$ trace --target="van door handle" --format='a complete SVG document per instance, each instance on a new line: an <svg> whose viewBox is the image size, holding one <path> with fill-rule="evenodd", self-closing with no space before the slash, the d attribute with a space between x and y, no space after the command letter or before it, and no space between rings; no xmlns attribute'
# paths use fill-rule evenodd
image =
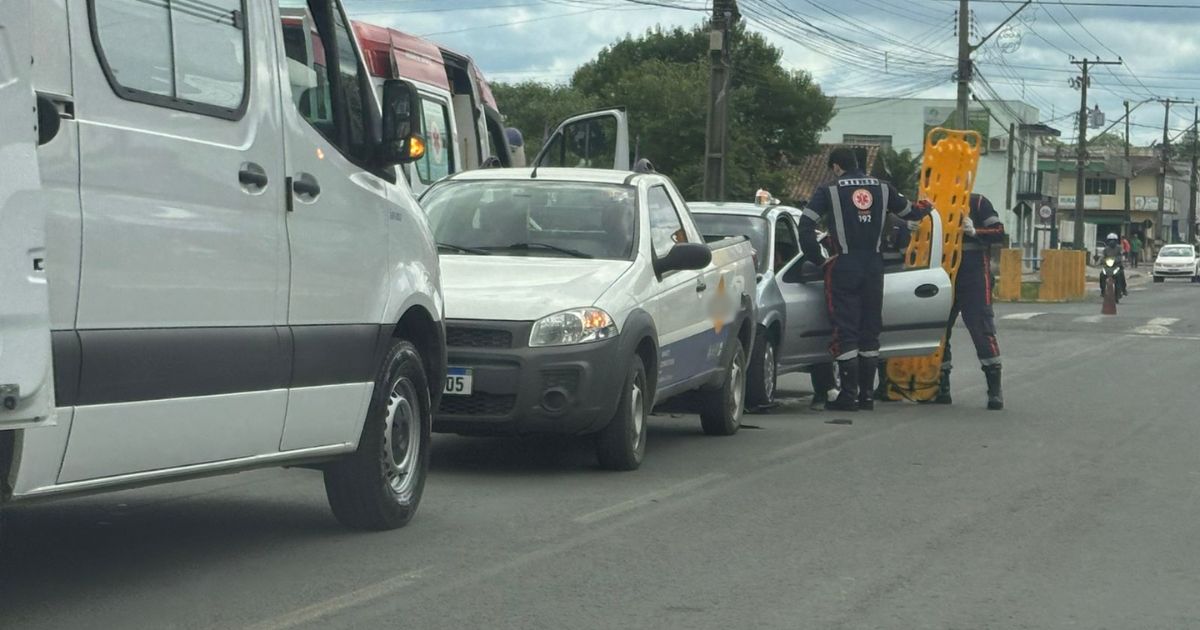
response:
<svg viewBox="0 0 1200 630"><path fill-rule="evenodd" d="M321 192L321 188L318 182L310 176L302 175L292 180L292 189L295 194L311 198L316 198Z"/></svg>
<svg viewBox="0 0 1200 630"><path fill-rule="evenodd" d="M702 280L698 280L696 287L696 293L700 293L704 292L707 288L707 284Z"/></svg>
<svg viewBox="0 0 1200 630"><path fill-rule="evenodd" d="M924 298L928 298L936 296L939 292L939 288L933 284L922 284L915 289L914 293L917 297Z"/></svg>
<svg viewBox="0 0 1200 630"><path fill-rule="evenodd" d="M259 190L266 188L269 182L269 178L261 166L253 163L245 163L239 171L238 176L238 180L243 187Z"/></svg>

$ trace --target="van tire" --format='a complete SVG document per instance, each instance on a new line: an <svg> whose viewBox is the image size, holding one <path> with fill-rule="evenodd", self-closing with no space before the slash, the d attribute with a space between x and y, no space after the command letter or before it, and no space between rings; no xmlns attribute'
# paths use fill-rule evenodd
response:
<svg viewBox="0 0 1200 630"><path fill-rule="evenodd" d="M389 530L406 525L416 513L423 491L429 467L432 417L430 390L422 359L415 345L404 339L395 339L379 369L358 448L354 453L327 466L324 475L327 498L334 515L340 523L349 528L363 530ZM396 442L400 445L403 456L396 454Z"/></svg>
<svg viewBox="0 0 1200 630"><path fill-rule="evenodd" d="M609 423L597 435L597 454L600 466L608 470L628 471L637 469L644 459L647 431L646 425L651 409L645 366L641 357L635 355L632 359L625 379L617 409Z"/></svg>
<svg viewBox="0 0 1200 630"><path fill-rule="evenodd" d="M702 428L707 435L726 436L735 434L739 430L744 408L744 398L746 386L746 358L744 348L740 340L735 337L730 341L735 345L729 363L726 367L723 384L719 389L699 392L699 409Z"/></svg>
<svg viewBox="0 0 1200 630"><path fill-rule="evenodd" d="M777 383L777 371L778 367L775 344L765 331L756 336L755 350L752 354L753 358L748 368L747 377L746 397L748 405L753 408L760 408L769 406L774 403Z"/></svg>

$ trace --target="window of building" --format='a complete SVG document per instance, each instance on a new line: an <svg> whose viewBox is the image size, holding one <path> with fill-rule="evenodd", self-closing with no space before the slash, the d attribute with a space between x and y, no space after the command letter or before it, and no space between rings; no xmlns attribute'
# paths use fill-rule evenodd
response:
<svg viewBox="0 0 1200 630"><path fill-rule="evenodd" d="M240 118L246 100L249 71L244 0L208 0L189 2L146 2L142 0L92 0L89 5L93 36L102 65L111 86L118 95L128 100L231 119Z"/></svg>
<svg viewBox="0 0 1200 630"><path fill-rule="evenodd" d="M665 256L676 243L687 242L687 237L676 208L664 186L655 186L648 191L648 214L653 250L656 257L661 258Z"/></svg>
<svg viewBox="0 0 1200 630"><path fill-rule="evenodd" d="M1094 195L1116 195L1116 179L1112 178L1087 178L1085 181L1085 194Z"/></svg>
<svg viewBox="0 0 1200 630"><path fill-rule="evenodd" d="M849 134L843 134L843 144L866 146L878 146L888 148L892 147L892 135Z"/></svg>

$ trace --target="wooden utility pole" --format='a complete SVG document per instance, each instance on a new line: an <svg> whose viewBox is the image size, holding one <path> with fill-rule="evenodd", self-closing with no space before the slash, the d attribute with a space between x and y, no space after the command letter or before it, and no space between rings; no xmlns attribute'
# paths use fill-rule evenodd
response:
<svg viewBox="0 0 1200 630"><path fill-rule="evenodd" d="M1074 248L1087 251L1088 247L1083 241L1085 232L1084 227L1085 171L1087 159L1086 139L1088 123L1087 94L1090 80L1089 75L1089 67L1096 65L1120 65L1123 61L1102 61L1098 59L1090 60L1085 58L1081 60L1071 60L1072 64L1080 66L1082 70L1082 76L1076 80L1081 91L1081 103L1079 115L1079 131L1077 144L1076 195L1075 207L1073 215L1074 225Z"/></svg>
<svg viewBox="0 0 1200 630"><path fill-rule="evenodd" d="M1164 105L1163 142L1162 142L1160 162L1161 166L1161 177L1158 188L1158 201L1155 240L1161 238L1163 244L1169 241L1169 233L1165 233L1165 213L1166 185L1170 162L1169 113L1172 104L1190 104L1195 102L1190 99L1186 101L1168 98L1156 100Z"/></svg>
<svg viewBox="0 0 1200 630"><path fill-rule="evenodd" d="M959 0L958 19L958 47L957 70L955 74L957 86L957 96L956 119L960 129L968 129L968 104L970 95L969 84L973 75L973 64L970 56L1024 9L1031 4L1032 0L1027 0L994 29L975 44L971 44L969 40L969 0Z"/></svg>
<svg viewBox="0 0 1200 630"><path fill-rule="evenodd" d="M736 0L714 0L711 22L709 55L710 59L710 77L704 181L704 200L725 201L725 177L728 148L728 118L730 74L730 35L740 16Z"/></svg>
<svg viewBox="0 0 1200 630"><path fill-rule="evenodd" d="M1186 227L1187 243L1195 245L1195 227L1198 177L1197 168L1200 157L1200 113L1200 107L1194 107L1194 121L1191 140L1192 144L1192 158L1190 178L1190 185L1189 208Z"/></svg>

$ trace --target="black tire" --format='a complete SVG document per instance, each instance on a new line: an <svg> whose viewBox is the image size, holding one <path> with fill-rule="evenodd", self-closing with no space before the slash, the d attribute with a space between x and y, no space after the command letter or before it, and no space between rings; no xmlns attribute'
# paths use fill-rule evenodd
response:
<svg viewBox="0 0 1200 630"><path fill-rule="evenodd" d="M1153 280L1154 283L1160 283L1164 282L1165 278L1161 277L1154 277Z"/></svg>
<svg viewBox="0 0 1200 630"><path fill-rule="evenodd" d="M774 403L777 383L777 360L775 344L764 331L756 340L752 359L747 371L746 399L750 407L765 407Z"/></svg>
<svg viewBox="0 0 1200 630"><path fill-rule="evenodd" d="M706 434L717 436L733 435L739 430L744 408L744 397L746 385L746 361L745 352L740 339L733 338L734 347L729 364L726 368L724 381L720 389L700 392L699 400L701 425Z"/></svg>
<svg viewBox="0 0 1200 630"><path fill-rule="evenodd" d="M626 471L637 469L643 461L646 447L646 422L651 410L651 394L648 390L645 366L641 357L635 355L631 360L616 412L611 420L597 435L597 453L599 464L603 469Z"/></svg>
<svg viewBox="0 0 1200 630"><path fill-rule="evenodd" d="M326 467L324 477L328 502L337 520L346 527L364 530L387 530L405 526L416 513L423 491L429 466L432 416L430 392L424 366L417 348L408 340L396 339L385 357L378 372L370 404L357 451ZM403 456L396 455L396 450L402 450Z"/></svg>

